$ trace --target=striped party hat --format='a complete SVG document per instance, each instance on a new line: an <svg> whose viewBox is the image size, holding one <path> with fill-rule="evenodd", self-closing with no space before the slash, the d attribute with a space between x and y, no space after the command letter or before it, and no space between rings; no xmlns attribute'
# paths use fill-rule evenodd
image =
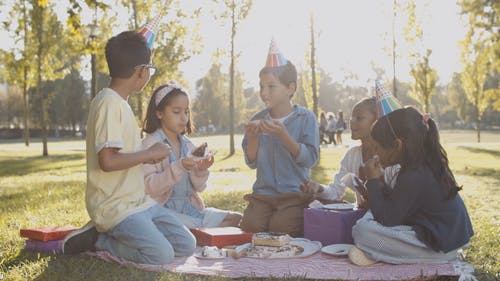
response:
<svg viewBox="0 0 500 281"><path fill-rule="evenodd" d="M158 28L162 15L161 13L156 16L149 22L144 25L139 31L140 34L143 35L147 43L148 48L151 49L153 45L154 41Z"/></svg>
<svg viewBox="0 0 500 281"><path fill-rule="evenodd" d="M272 39L270 45L268 54L265 67L276 67L283 66L287 64L287 60L284 56L283 54L278 48L274 40L275 39Z"/></svg>
<svg viewBox="0 0 500 281"><path fill-rule="evenodd" d="M376 79L375 84L375 85L377 105L378 116L379 118L388 114L398 109L401 109L402 107L401 103L384 87L382 81Z"/></svg>

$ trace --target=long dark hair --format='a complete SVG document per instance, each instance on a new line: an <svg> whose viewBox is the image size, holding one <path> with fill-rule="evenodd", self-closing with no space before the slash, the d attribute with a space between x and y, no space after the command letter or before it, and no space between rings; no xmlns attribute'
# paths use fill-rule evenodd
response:
<svg viewBox="0 0 500 281"><path fill-rule="evenodd" d="M438 129L436 123L430 118L425 122L422 114L415 108L411 106L396 110L387 115L378 119L372 127L371 134L372 138L380 145L385 148L389 148L394 147L396 138L401 139L403 144L402 151L401 172L408 168L424 165L430 168L434 176L444 189L449 198L453 198L461 188L457 184L454 176L448 165L448 160L446 152L440 143Z"/></svg>
<svg viewBox="0 0 500 281"><path fill-rule="evenodd" d="M143 122L143 131L149 134L153 133L159 128L161 128L161 124L156 114L157 111L162 111L170 102L174 98L178 96L184 96L190 99L187 93L180 89L175 88L166 95L160 102L156 107L156 95L164 88L169 85L161 85L154 91L150 99L147 110L146 116ZM194 131L194 127L191 118L191 114L189 114L189 118L186 126L186 130L181 134L190 134Z"/></svg>

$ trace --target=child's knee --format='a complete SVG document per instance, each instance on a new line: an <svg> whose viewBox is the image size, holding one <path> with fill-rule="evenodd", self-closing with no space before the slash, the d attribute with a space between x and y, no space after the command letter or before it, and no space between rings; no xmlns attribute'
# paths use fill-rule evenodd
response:
<svg viewBox="0 0 500 281"><path fill-rule="evenodd" d="M183 239L178 240L179 242L175 244L175 256L189 256L193 254L195 250L196 246L196 238L189 232L187 233L181 238Z"/></svg>
<svg viewBox="0 0 500 281"><path fill-rule="evenodd" d="M143 258L147 264L152 264L156 265L167 264L172 262L174 258L174 250L170 244L168 242L167 244L161 243L161 246L155 247L156 248L141 251L139 252L143 253Z"/></svg>
<svg viewBox="0 0 500 281"><path fill-rule="evenodd" d="M196 238L192 235L190 235L185 238L185 244L181 252L183 256L191 255L194 253L196 246Z"/></svg>

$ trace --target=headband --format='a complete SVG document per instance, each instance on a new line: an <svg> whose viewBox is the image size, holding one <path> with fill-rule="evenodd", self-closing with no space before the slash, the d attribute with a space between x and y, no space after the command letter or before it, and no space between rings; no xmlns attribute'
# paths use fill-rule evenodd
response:
<svg viewBox="0 0 500 281"><path fill-rule="evenodd" d="M171 92L176 89L187 93L182 87L181 85L176 82L177 81L171 80L173 81L168 82L165 87L158 91L155 98L155 105L158 106L163 99L164 98Z"/></svg>

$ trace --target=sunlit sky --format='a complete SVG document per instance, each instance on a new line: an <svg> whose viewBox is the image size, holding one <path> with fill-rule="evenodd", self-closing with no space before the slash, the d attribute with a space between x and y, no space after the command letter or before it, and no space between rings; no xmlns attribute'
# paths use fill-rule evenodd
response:
<svg viewBox="0 0 500 281"><path fill-rule="evenodd" d="M309 47L310 39L310 13L314 14L315 23L317 58L318 65L329 73L335 81L342 82L347 72L357 74L359 79L349 83L368 86L375 77L372 67L372 63L386 70L386 78L391 79L393 74L391 55L382 49L392 47L392 0L302 0L298 1L276 0L254 0L252 9L247 18L242 21L237 31L235 48L240 54L237 68L244 73L245 86L258 87L258 72L264 65L270 41L273 36L284 55L300 69L305 67L305 53ZM427 2L424 30L424 46L433 50L431 57L431 66L437 69L441 84L449 83L452 73L461 70L459 42L464 37L465 31L464 22L459 15L460 10L455 0L423 1L416 1L420 8ZM197 79L203 77L210 67L212 55L217 48L229 50L230 42L229 20L225 21L226 26L221 26L221 21L216 21L210 11L214 7L211 1L181 1L188 10L201 4L204 9L201 18L201 32L204 48L202 54L195 56L181 65L181 69L192 87ZM397 61L396 72L397 78L407 82L409 67L408 52L402 38L403 19L399 18L396 22L397 53L401 56ZM0 48L10 48L5 33L0 33ZM220 58L226 72L229 67L229 56ZM129 15L124 11L124 24Z"/></svg>

